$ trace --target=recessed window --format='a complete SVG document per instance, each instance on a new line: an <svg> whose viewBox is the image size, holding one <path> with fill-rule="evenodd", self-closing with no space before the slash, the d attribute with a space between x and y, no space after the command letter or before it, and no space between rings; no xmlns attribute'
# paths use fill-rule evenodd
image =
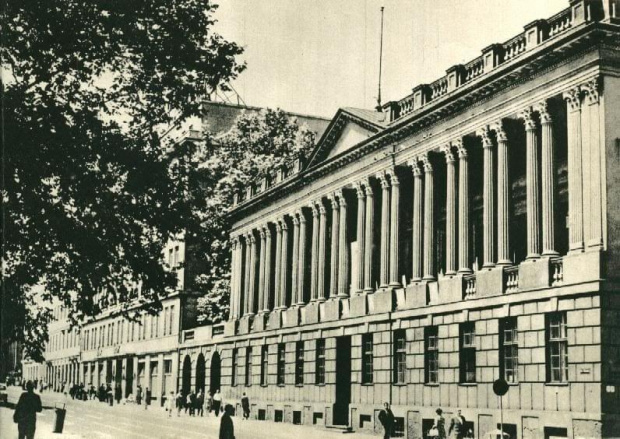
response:
<svg viewBox="0 0 620 439"><path fill-rule="evenodd" d="M236 387L237 383L237 373L238 365L237 367L238 353L237 348L234 348L232 352L232 362L231 381L231 385Z"/></svg>
<svg viewBox="0 0 620 439"><path fill-rule="evenodd" d="M251 386L252 368L252 359L253 355L252 351L252 347L248 347L246 351L246 357L245 378L245 385L247 386Z"/></svg>
<svg viewBox="0 0 620 439"><path fill-rule="evenodd" d="M427 327L424 334L425 336L425 383L439 383L438 376L438 331L437 327Z"/></svg>
<svg viewBox="0 0 620 439"><path fill-rule="evenodd" d="M285 367L286 363L285 356L285 344L281 342L278 346L277 365L277 385L285 385Z"/></svg>
<svg viewBox="0 0 620 439"><path fill-rule="evenodd" d="M394 366L393 375L394 383L399 384L404 384L406 381L406 334L404 330L397 330L394 335Z"/></svg>
<svg viewBox="0 0 620 439"><path fill-rule="evenodd" d="M371 333L369 334L363 334L362 339L362 384L369 384L373 383L373 377L374 373L373 364L374 360L373 353L373 335L375 335Z"/></svg>
<svg viewBox="0 0 620 439"><path fill-rule="evenodd" d="M268 371L268 346L262 346L261 351L261 385L265 387L268 383L267 375Z"/></svg>
<svg viewBox="0 0 620 439"><path fill-rule="evenodd" d="M476 358L475 335L475 326L473 322L468 322L460 324L460 383L476 383Z"/></svg>
<svg viewBox="0 0 620 439"><path fill-rule="evenodd" d="M508 383L518 383L518 341L517 318L513 317L500 320L500 374Z"/></svg>
<svg viewBox="0 0 620 439"><path fill-rule="evenodd" d="M296 344L296 352L295 375L295 385L302 385L304 381L304 342L299 340Z"/></svg>
<svg viewBox="0 0 620 439"><path fill-rule="evenodd" d="M568 348L566 322L566 313L554 313L547 315L547 374L548 382L557 383L567 382L568 378Z"/></svg>
<svg viewBox="0 0 620 439"><path fill-rule="evenodd" d="M316 384L325 384L325 339L320 339L316 341L316 365L315 380Z"/></svg>

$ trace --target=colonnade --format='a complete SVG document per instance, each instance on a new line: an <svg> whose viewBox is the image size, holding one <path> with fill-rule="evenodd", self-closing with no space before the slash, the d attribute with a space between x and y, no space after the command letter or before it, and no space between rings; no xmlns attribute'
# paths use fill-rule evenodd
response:
<svg viewBox="0 0 620 439"><path fill-rule="evenodd" d="M507 133L508 115L484 124L477 130L422 152L405 163L412 174L412 191L405 191L407 199L401 200L400 178L406 171L404 162L348 184L288 213L236 235L232 239L233 256L231 317L235 318L306 303L305 286L309 282L309 301L322 301L382 289L401 287L399 268L400 202L412 203L411 282L428 282L437 279L436 254L435 169L438 155L445 159L445 261L445 276L471 273L473 264L471 248L470 203L471 199L469 161L471 149L482 146L482 268L511 265L510 220L512 199L510 149L519 146ZM602 245L599 110L598 106L599 82L596 78L567 91L561 97L567 102L567 127L569 214L569 250L573 252ZM556 166L554 133L564 127L555 127L551 101L546 99L526 106L512 116L522 122L525 151L526 260L558 256L555 242ZM349 237L347 231L347 215L355 215L356 237ZM380 189L380 217L375 219L375 192ZM355 195L357 199L356 212L348 207ZM351 252L348 245L354 240L357 244L357 252ZM595 159L599 168L583 169ZM585 202L592 211L584 218ZM308 245L310 268L305 270ZM585 116L582 107L585 102L590 105ZM373 234L376 227L381 228L378 239Z"/></svg>

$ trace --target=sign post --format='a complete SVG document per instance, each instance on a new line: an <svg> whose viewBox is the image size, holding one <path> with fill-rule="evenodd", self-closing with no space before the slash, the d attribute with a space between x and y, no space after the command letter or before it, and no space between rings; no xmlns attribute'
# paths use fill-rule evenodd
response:
<svg viewBox="0 0 620 439"><path fill-rule="evenodd" d="M503 397L509 389L507 382L504 379L500 378L494 381L493 386L494 393L500 397L500 425L501 439L503 439L504 432L503 431Z"/></svg>

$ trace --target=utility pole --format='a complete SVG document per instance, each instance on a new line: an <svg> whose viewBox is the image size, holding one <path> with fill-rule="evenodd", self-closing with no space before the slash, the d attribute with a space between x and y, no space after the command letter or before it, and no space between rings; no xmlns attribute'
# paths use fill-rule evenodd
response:
<svg viewBox="0 0 620 439"><path fill-rule="evenodd" d="M381 21L380 42L379 65L378 89L376 110L380 112L382 110L381 99L381 90L382 68L382 63L383 41L384 17L384 6L380 7L381 15Z"/></svg>

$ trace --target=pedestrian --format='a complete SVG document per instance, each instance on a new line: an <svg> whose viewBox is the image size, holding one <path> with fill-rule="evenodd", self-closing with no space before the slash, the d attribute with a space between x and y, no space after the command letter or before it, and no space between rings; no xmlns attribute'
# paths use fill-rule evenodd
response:
<svg viewBox="0 0 620 439"><path fill-rule="evenodd" d="M250 406L249 399L245 392L244 392L242 397L241 400L241 404L243 412L243 418L244 420L249 419L250 411Z"/></svg>
<svg viewBox="0 0 620 439"><path fill-rule="evenodd" d="M26 392L22 393L16 406L13 418L14 422L18 424L18 439L34 439L36 427L36 413L42 411L42 406L40 396L34 393L34 385L30 380L26 384Z"/></svg>
<svg viewBox="0 0 620 439"><path fill-rule="evenodd" d="M204 394L202 390L200 390L196 398L196 408L197 414L199 413L201 417L204 416Z"/></svg>
<svg viewBox="0 0 620 439"><path fill-rule="evenodd" d="M117 404L120 404L120 400L122 399L122 389L120 384L117 384L116 386L115 393L115 397Z"/></svg>
<svg viewBox="0 0 620 439"><path fill-rule="evenodd" d="M142 399L142 389L140 385L137 386L136 395L136 403L138 406L141 405Z"/></svg>
<svg viewBox="0 0 620 439"><path fill-rule="evenodd" d="M446 439L445 424L445 420L442 414L442 409L438 408L436 411L436 415L433 427L429 430L428 435L429 438L442 439Z"/></svg>
<svg viewBox="0 0 620 439"><path fill-rule="evenodd" d="M149 403L150 405L151 395L151 390L147 387L145 391L144 403L144 407L146 411L147 410Z"/></svg>
<svg viewBox="0 0 620 439"><path fill-rule="evenodd" d="M222 402L222 397L219 389L217 389L214 396L213 397L213 409L215 413L216 416L219 416L221 406Z"/></svg>
<svg viewBox="0 0 620 439"><path fill-rule="evenodd" d="M175 396L173 391L170 391L170 395L166 401L166 405L165 406L168 413L168 417L171 417L174 409L175 403Z"/></svg>
<svg viewBox="0 0 620 439"><path fill-rule="evenodd" d="M177 416L179 417L182 410L184 404L183 403L184 400L182 392L179 390L176 396L176 402L177 412Z"/></svg>
<svg viewBox="0 0 620 439"><path fill-rule="evenodd" d="M457 412L457 415L452 418L448 433L452 439L462 439L465 437L466 429L465 425L466 421L464 417L461 413L460 408Z"/></svg>
<svg viewBox="0 0 620 439"><path fill-rule="evenodd" d="M213 408L213 392L210 390L209 389L207 400L207 412L210 414Z"/></svg>
<svg viewBox="0 0 620 439"><path fill-rule="evenodd" d="M384 405L384 409L379 413L379 419L384 429L384 439L390 439L392 434L394 422L394 416L389 403L385 401Z"/></svg>
<svg viewBox="0 0 620 439"><path fill-rule="evenodd" d="M196 404L196 396L194 392L195 391L190 391L189 395L188 396L188 401L187 401L189 406L190 416L194 416L196 411L195 412Z"/></svg>
<svg viewBox="0 0 620 439"><path fill-rule="evenodd" d="M227 404L224 409L224 413L221 420L220 427L219 439L235 439L234 432L234 427L233 422L231 416L234 410L231 404Z"/></svg>

